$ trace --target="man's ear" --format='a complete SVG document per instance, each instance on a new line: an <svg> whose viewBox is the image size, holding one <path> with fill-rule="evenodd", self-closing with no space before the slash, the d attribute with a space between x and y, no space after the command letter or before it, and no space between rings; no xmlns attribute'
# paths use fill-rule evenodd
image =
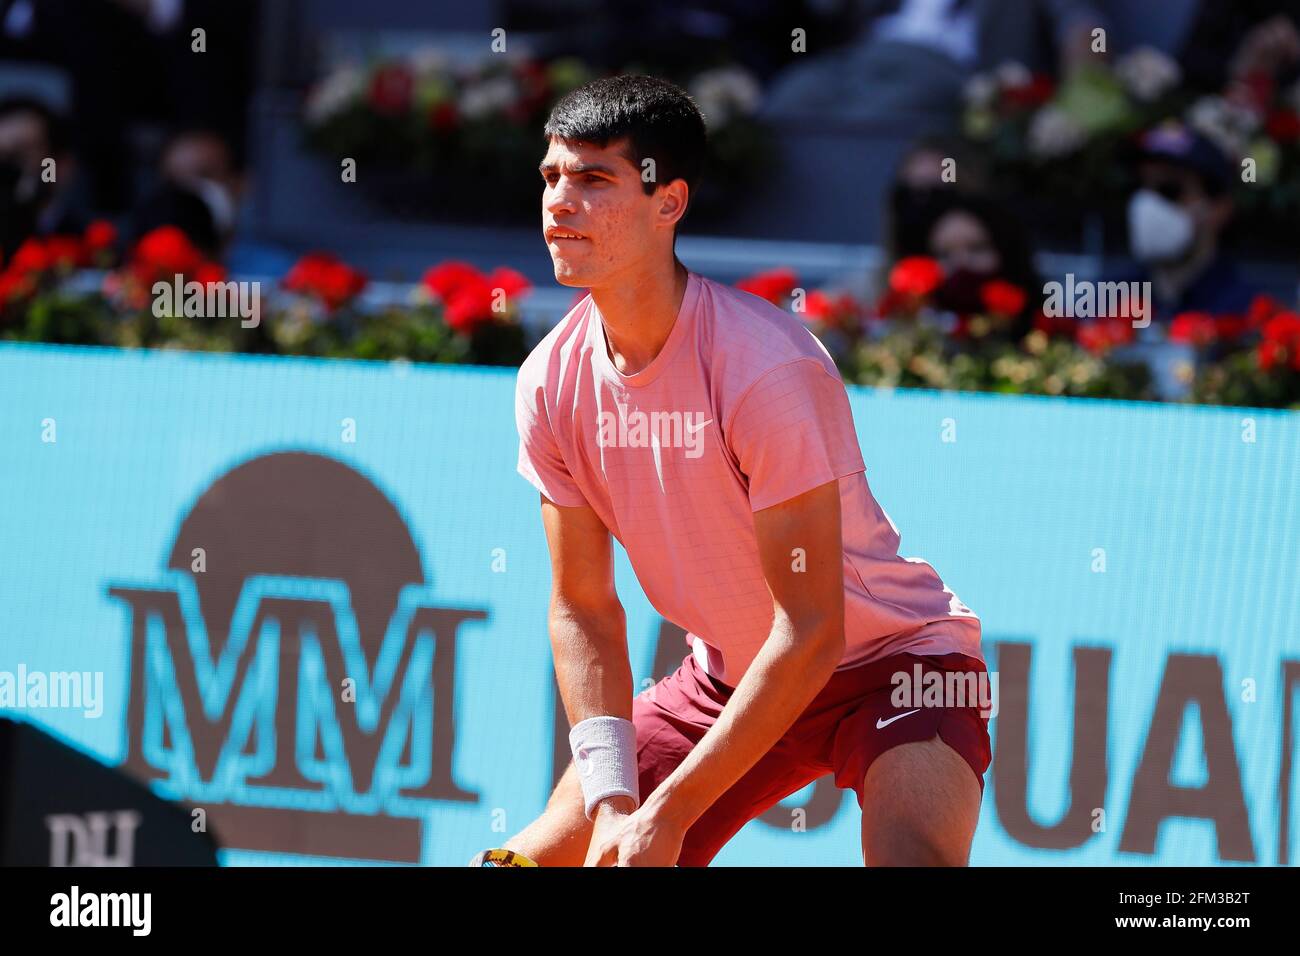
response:
<svg viewBox="0 0 1300 956"><path fill-rule="evenodd" d="M658 203L657 216L661 224L673 229L685 214L689 201L689 187L684 179L678 178L673 180L656 191L655 199Z"/></svg>

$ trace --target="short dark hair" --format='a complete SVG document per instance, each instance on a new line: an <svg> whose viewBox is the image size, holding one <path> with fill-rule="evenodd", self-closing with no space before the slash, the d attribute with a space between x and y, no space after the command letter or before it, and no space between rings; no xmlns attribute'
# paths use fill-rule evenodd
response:
<svg viewBox="0 0 1300 956"><path fill-rule="evenodd" d="M655 166L655 181L643 183L645 194L652 194L657 186L680 178L687 182L692 200L703 172L707 146L704 120L698 108L685 92L670 82L647 75L626 75L596 80L569 92L556 103L544 127L546 139L587 142L603 148L615 140L626 138L630 146L630 162L639 169L644 158L653 158Z"/></svg>

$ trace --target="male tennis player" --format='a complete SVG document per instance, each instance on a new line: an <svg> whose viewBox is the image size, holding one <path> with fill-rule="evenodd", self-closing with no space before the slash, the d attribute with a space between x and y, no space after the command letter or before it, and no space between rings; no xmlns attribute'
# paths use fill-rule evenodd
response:
<svg viewBox="0 0 1300 956"><path fill-rule="evenodd" d="M923 560L898 556L899 534L870 492L845 389L829 354L798 319L760 299L690 272L674 257L675 232L695 190L705 151L705 126L693 101L669 83L640 75L595 81L563 97L548 119L542 219L557 282L591 290L528 356L517 378L518 469L539 491L553 574L549 626L558 684L571 727L573 759L542 815L505 845L541 865L705 865L745 823L826 773L855 792L862 811L861 848L867 865L965 865L975 828L991 749L980 706L895 706L893 674L984 671L978 619ZM611 534L623 544L648 599L664 617L686 629L691 650L675 673L634 697L622 607L615 591Z"/></svg>

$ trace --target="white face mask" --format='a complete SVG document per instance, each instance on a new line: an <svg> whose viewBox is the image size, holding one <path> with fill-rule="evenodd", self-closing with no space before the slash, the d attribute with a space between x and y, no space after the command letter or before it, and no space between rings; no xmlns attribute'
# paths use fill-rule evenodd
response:
<svg viewBox="0 0 1300 956"><path fill-rule="evenodd" d="M1133 254L1141 261L1159 263L1177 259L1187 251L1195 237L1195 225L1192 215L1179 205L1152 190L1142 189L1132 195L1128 208L1128 221L1130 245Z"/></svg>

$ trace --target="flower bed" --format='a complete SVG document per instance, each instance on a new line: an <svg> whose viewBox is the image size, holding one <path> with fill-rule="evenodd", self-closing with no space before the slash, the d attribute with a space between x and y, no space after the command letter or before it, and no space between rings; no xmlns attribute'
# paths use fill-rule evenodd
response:
<svg viewBox="0 0 1300 956"><path fill-rule="evenodd" d="M802 290L792 269L776 269L748 278L737 285L799 315L825 343L847 381L879 387L914 387L1137 400L1158 399L1147 366L1124 356L1135 335L1129 317L1107 316L1084 320L1051 317L1036 309L1028 333L1017 335L1015 318L1026 308L1028 292L1001 280L990 281L981 289L982 312L960 315L938 311L932 299L944 276L937 262L922 256L901 260L890 272L888 289L877 303L862 303L849 294ZM1189 386L1187 399L1201 404L1300 408L1300 315L1261 295L1244 316L1179 315L1167 329L1167 341L1188 347L1196 359L1183 370Z"/></svg>
<svg viewBox="0 0 1300 956"><path fill-rule="evenodd" d="M503 267L486 274L463 262L449 261L430 267L402 303L364 305L368 278L330 254L306 254L271 291L255 325L186 306L185 297L160 294L177 283L197 294L229 284L222 268L204 259L178 230L167 226L146 235L120 264L112 259L115 237L109 225L97 222L83 236L28 240L0 270L0 339L59 343L518 366L528 351L517 308L531 287L523 276ZM961 316L937 310L932 298L945 277L936 261L916 256L896 264L880 302L862 303L849 294L801 288L794 270L774 268L736 284L800 316L825 343L847 381L876 387L913 387L1123 399L1156 399L1147 368L1123 357L1135 334L1130 319L1116 315L1079 321L1035 314L1028 333L1017 334L1029 292L997 279L981 288L982 311ZM1207 404L1300 408L1300 315L1261 295L1245 315L1182 314L1169 326L1167 340L1187 347L1196 358L1185 370L1191 400Z"/></svg>
<svg viewBox="0 0 1300 956"><path fill-rule="evenodd" d="M27 240L0 273L0 339L81 344L449 363L517 366L526 355L525 336L518 320L518 302L531 288L526 278L504 267L486 274L463 262L445 262L430 268L403 303L363 309L360 299L369 282L365 276L328 253L312 253L299 260L275 288L267 290L255 323L235 315L218 315L198 302L230 285L222 267L206 261L177 228L163 227L143 237L123 263L113 263L111 225L94 224L85 236ZM178 283L185 296L166 294Z"/></svg>

